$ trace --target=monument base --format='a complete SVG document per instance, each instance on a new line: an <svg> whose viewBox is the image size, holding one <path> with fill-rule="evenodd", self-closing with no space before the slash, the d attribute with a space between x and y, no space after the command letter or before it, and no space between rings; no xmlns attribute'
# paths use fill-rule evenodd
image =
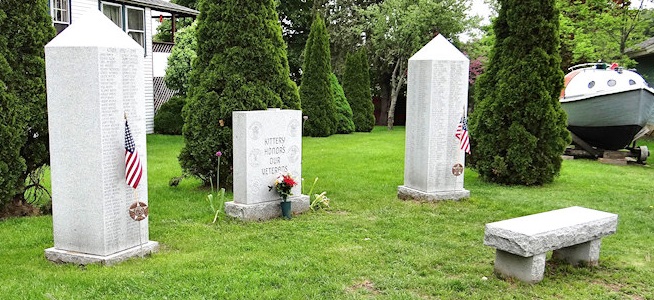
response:
<svg viewBox="0 0 654 300"><path fill-rule="evenodd" d="M157 252L159 248L159 243L154 241L149 241L140 246L136 246L107 256L96 255L72 251L57 249L55 247L49 248L45 250L45 255L48 260L58 263L71 263L80 265L84 265L98 263L105 265L112 265L123 261L133 257L148 255Z"/></svg>
<svg viewBox="0 0 654 300"><path fill-rule="evenodd" d="M271 219L281 217L282 211L281 213L280 201L272 201L254 204L244 204L236 203L233 201L225 202L225 213L229 216L237 218L246 221L262 221ZM289 198L292 208L292 212L294 215L303 213L309 210L310 206L309 200L309 196L305 195L293 197Z"/></svg>
<svg viewBox="0 0 654 300"><path fill-rule="evenodd" d="M431 202L443 200L458 200L462 199L469 198L470 194L468 190L463 189L463 190L446 191L434 192L425 192L404 186L398 186L398 197L403 200L410 200L427 201Z"/></svg>

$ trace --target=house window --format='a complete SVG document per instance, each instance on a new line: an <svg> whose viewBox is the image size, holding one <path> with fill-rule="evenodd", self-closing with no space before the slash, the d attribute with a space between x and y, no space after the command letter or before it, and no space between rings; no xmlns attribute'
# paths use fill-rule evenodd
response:
<svg viewBox="0 0 654 300"><path fill-rule="evenodd" d="M63 30L70 24L70 17L69 0L50 0L50 4L51 14L53 20L54 26L59 34Z"/></svg>
<svg viewBox="0 0 654 300"><path fill-rule="evenodd" d="M102 3L101 9L105 16L106 16L111 20L118 26L123 29L122 10L122 6L118 4L108 3Z"/></svg>
<svg viewBox="0 0 654 300"><path fill-rule="evenodd" d="M102 12L118 26L122 29L139 44L145 48L145 26L144 15L145 17L144 9L140 8L124 6L119 4L107 2L102 2L101 7Z"/></svg>
<svg viewBox="0 0 654 300"><path fill-rule="evenodd" d="M144 10L139 8L127 7L126 10L127 20L127 24L126 33L132 37L139 44L144 47L145 45L145 38L144 15Z"/></svg>

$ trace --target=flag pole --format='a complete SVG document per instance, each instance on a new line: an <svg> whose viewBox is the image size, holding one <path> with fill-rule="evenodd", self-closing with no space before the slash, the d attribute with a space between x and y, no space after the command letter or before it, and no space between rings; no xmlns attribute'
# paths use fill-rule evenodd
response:
<svg viewBox="0 0 654 300"><path fill-rule="evenodd" d="M142 241L141 228L141 222L139 221L137 221L138 227L139 242L140 248L140 257L142 258L144 257ZM136 203L136 207L137 211L140 211L140 207L141 209L138 193L138 191L135 187L134 191L134 195Z"/></svg>

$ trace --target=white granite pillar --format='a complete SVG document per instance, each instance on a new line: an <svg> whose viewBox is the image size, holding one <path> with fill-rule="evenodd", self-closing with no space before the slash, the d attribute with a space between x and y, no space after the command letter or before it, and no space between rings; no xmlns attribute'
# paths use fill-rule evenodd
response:
<svg viewBox="0 0 654 300"><path fill-rule="evenodd" d="M45 46L53 209L54 247L45 250L47 259L60 262L112 264L134 255L148 253L157 249L158 243L149 241L148 219L138 222L129 217L129 206L137 200L147 203L148 195L143 72L143 48L100 12L93 10L75 22ZM143 175L136 191L125 183L125 115L128 119L131 131L143 168Z"/></svg>
<svg viewBox="0 0 654 300"><path fill-rule="evenodd" d="M469 191L463 188L464 179L463 172L465 164L465 151L460 149L459 140L455 136L457 128L467 109L469 60L442 36L438 35L424 47L409 59L406 122L406 144L404 178L404 184L398 188L398 197L405 200L412 199L427 201L451 199L455 200L469 197Z"/></svg>

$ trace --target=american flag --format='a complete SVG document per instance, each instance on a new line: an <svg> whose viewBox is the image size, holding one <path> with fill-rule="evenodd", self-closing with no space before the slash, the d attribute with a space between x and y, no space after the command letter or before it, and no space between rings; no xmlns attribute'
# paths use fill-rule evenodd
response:
<svg viewBox="0 0 654 300"><path fill-rule="evenodd" d="M470 145L468 129L467 119L464 114L461 118L456 130L455 136L459 141L459 145L460 149L465 151L466 153L470 154Z"/></svg>
<svg viewBox="0 0 654 300"><path fill-rule="evenodd" d="M135 189L137 188L140 182L143 172L142 167L138 153L135 146L134 140L130 131L129 126L127 120L125 122L125 175L126 181L128 185Z"/></svg>

